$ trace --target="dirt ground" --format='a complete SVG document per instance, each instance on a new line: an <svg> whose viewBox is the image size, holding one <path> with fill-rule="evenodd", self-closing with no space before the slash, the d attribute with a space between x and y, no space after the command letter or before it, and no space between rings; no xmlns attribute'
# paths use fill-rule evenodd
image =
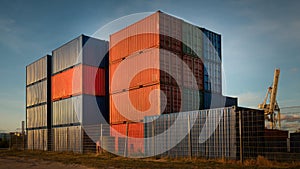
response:
<svg viewBox="0 0 300 169"><path fill-rule="evenodd" d="M75 164L69 164L67 165L59 162L47 161L36 159L30 159L22 157L0 157L0 169L92 169L81 165Z"/></svg>

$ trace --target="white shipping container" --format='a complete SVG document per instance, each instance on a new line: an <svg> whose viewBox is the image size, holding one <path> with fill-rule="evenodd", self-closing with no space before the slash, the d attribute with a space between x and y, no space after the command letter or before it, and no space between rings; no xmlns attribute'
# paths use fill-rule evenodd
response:
<svg viewBox="0 0 300 169"><path fill-rule="evenodd" d="M26 85L28 85L38 81L46 78L47 76L47 57L51 57L50 56L46 56L32 63L26 67Z"/></svg>
<svg viewBox="0 0 300 169"><path fill-rule="evenodd" d="M44 105L34 106L36 107L27 108L27 128L33 128L42 127L46 127L47 125L47 106L45 103Z"/></svg>
<svg viewBox="0 0 300 169"><path fill-rule="evenodd" d="M100 60L105 60L108 53L108 42L101 40L96 39L83 35L81 35L60 47L52 51L52 74L54 74L81 63L84 64L92 66L101 67L105 67L105 63Z"/></svg>
<svg viewBox="0 0 300 169"><path fill-rule="evenodd" d="M43 80L43 81L37 83L33 85L27 87L26 90L27 103L26 105L27 107L43 103L46 103L47 99L47 80Z"/></svg>

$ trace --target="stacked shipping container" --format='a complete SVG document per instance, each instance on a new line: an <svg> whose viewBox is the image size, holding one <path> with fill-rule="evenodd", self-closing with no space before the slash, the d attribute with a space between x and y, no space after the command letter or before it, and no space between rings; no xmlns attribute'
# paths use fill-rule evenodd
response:
<svg viewBox="0 0 300 169"><path fill-rule="evenodd" d="M160 12L157 12L115 33L110 36L110 50L109 54L110 70L110 123L116 131L111 133L117 140L121 140L128 135L124 134L123 130L124 124L117 124L127 122L138 122L143 120L144 116L155 115L180 111L181 97L178 97L179 89L182 85L182 54L181 37L182 21L178 19ZM137 128L133 130L143 136L143 129L139 127L139 123L133 123L128 125ZM131 150L140 150L140 143L132 144L128 142L128 146L132 146ZM118 132L123 133L123 137L116 134ZM155 90L160 92L152 93L150 98L150 93ZM116 150L118 150L118 141L116 143ZM173 77L169 74L173 71Z"/></svg>
<svg viewBox="0 0 300 169"><path fill-rule="evenodd" d="M48 104L51 97L51 92L49 87L51 83L50 73L51 71L51 57L52 56L48 55L36 61L26 67L26 121L27 127L26 125L27 133L28 149L33 150L45 150L50 149L51 141L50 143L51 132L51 105Z"/></svg>
<svg viewBox="0 0 300 169"><path fill-rule="evenodd" d="M221 39L220 35L199 27L193 25L159 11L115 33L110 36L110 51L109 56L110 68L110 123L113 124L123 123L127 121L139 122L146 116L156 115L184 111L198 110L211 107L212 98L207 98L204 91L218 94L217 100L223 100L212 106L219 107L237 105L235 101L229 99L226 103L226 98L221 95ZM152 90L160 90L154 99L148 98ZM132 109L132 104L137 110ZM210 103L205 103L206 99ZM150 109L150 102L152 106Z"/></svg>
<svg viewBox="0 0 300 169"><path fill-rule="evenodd" d="M53 151L73 151L77 152L90 151L95 151L95 138L90 138L90 136L97 136L100 129L99 127L101 123L105 123L108 119L108 98L106 79L108 60L107 61L108 42L81 35L77 38L60 47L52 52L53 57L52 74L52 106L53 110L52 115L53 138L54 144Z"/></svg>

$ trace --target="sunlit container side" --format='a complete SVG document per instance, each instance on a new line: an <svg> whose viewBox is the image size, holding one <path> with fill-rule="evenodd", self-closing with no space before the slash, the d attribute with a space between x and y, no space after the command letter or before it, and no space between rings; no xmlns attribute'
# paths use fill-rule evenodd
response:
<svg viewBox="0 0 300 169"><path fill-rule="evenodd" d="M160 151L159 156L180 157L201 157L211 159L218 159L220 158L232 160L238 160L240 157L240 124L243 141L242 144L243 155L244 159L255 158L263 152L258 148L263 146L261 139L263 137L264 129L264 118L263 111L238 107L228 107L215 109L176 113L157 116L146 116L144 120L145 134L144 132L145 137L150 138L145 143L145 155L152 156ZM171 129L174 131L167 131ZM168 147L172 145L175 147Z"/></svg>
<svg viewBox="0 0 300 169"><path fill-rule="evenodd" d="M159 17L157 13L155 13L151 15L125 28L117 32L110 35L110 46L109 57L110 63L121 59L139 50L154 47L159 45L159 29L158 25Z"/></svg>
<svg viewBox="0 0 300 169"><path fill-rule="evenodd" d="M47 57L51 57L47 55L48 56L43 57L27 66L26 67L26 85L29 85L33 83L47 78Z"/></svg>
<svg viewBox="0 0 300 169"><path fill-rule="evenodd" d="M155 13L117 32L110 35L110 49L109 56L110 63L120 60L138 51L146 49L156 47L160 47L172 51L176 53L181 53L182 50L181 39L182 20L158 11Z"/></svg>
<svg viewBox="0 0 300 169"><path fill-rule="evenodd" d="M135 54L121 61L116 63L110 64L109 70L110 76L110 93L114 93L120 91L124 89L129 89L137 87L144 85L149 85L154 84L159 82L159 78L160 74L159 69L159 48L151 48L153 49L143 51L143 52ZM132 80L129 75L133 76ZM146 69L150 67L150 69Z"/></svg>
<svg viewBox="0 0 300 169"><path fill-rule="evenodd" d="M99 96L104 96L105 94L105 70L101 68L94 67L85 65L79 65L72 68L52 76L52 100L57 100L63 98L67 98L76 95L83 94L87 94Z"/></svg>
<svg viewBox="0 0 300 169"><path fill-rule="evenodd" d="M120 155L122 155L126 154L129 156L140 153L140 154L144 152L144 142L142 138L144 138L144 124L142 123L128 123L126 124L117 124L111 125L111 136L116 138L115 139L115 152ZM121 140L123 139L127 139L127 142L122 142ZM126 151L127 149L127 152L123 152Z"/></svg>
<svg viewBox="0 0 300 169"><path fill-rule="evenodd" d="M63 127L53 128L53 151L64 151L77 152L81 153L83 152L82 137L82 127L80 126L70 126L68 127Z"/></svg>
<svg viewBox="0 0 300 169"><path fill-rule="evenodd" d="M32 140L28 142L28 146L34 149L34 145L41 150L50 150L51 148L51 102L51 64L52 56L47 55L25 67L26 68L26 131L33 130L38 130L40 131L35 131L29 132L33 136L35 132L35 137L31 137ZM36 143L32 145L33 141L36 141ZM41 140L33 140L35 139L39 139ZM40 132L41 134L37 134Z"/></svg>
<svg viewBox="0 0 300 169"><path fill-rule="evenodd" d="M44 103L48 102L47 101L47 80L43 80L43 81L36 83L27 87L26 88L26 99L27 97L26 105L27 107Z"/></svg>
<svg viewBox="0 0 300 169"><path fill-rule="evenodd" d="M87 128L92 127L96 125L104 124L107 123L108 119L108 106L105 97L100 97L88 95L80 95L78 96L77 96L53 102L52 104L53 110L53 118L52 125L55 127L73 125L78 125L80 124ZM96 130L100 130L100 128Z"/></svg>
<svg viewBox="0 0 300 169"><path fill-rule="evenodd" d="M184 54L201 58L202 60L203 56L203 35L202 31L198 27L188 23L184 22L182 22L182 48L183 54Z"/></svg>
<svg viewBox="0 0 300 169"><path fill-rule="evenodd" d="M27 140L28 150L42 150L46 151L48 146L47 143L47 129L38 129L34 130L28 130L27 133Z"/></svg>
<svg viewBox="0 0 300 169"><path fill-rule="evenodd" d="M69 124L69 125L73 124L77 124L81 122L82 120L82 95L78 95L80 96L77 96L53 102L52 105L52 126L66 125Z"/></svg>
<svg viewBox="0 0 300 169"><path fill-rule="evenodd" d="M182 86L182 63L181 56L163 49L155 48L150 48L152 49L147 49L134 54L127 57L123 60L119 62L115 62L110 64L109 70L110 76L110 94L125 90L132 89L155 84L159 83L167 85Z"/></svg>
<svg viewBox="0 0 300 169"><path fill-rule="evenodd" d="M151 92L157 90L155 91L160 90L160 85L151 85L153 86L149 86L131 90L110 95L110 124L112 124L127 121L133 121L137 122L141 120L146 116L152 115L156 115L160 114L160 92L156 93L156 91L151 97L153 98L150 98L150 94Z"/></svg>
<svg viewBox="0 0 300 169"><path fill-rule="evenodd" d="M78 37L65 44L58 48L53 51L52 52L52 74L55 74L59 72L79 64L83 64L92 66L97 67L104 67L105 59L107 59L108 55L108 42L101 40L100 40L83 35L82 35Z"/></svg>
<svg viewBox="0 0 300 169"><path fill-rule="evenodd" d="M47 127L47 104L42 104L44 105L34 106L36 107L27 108L27 127L28 129L35 128Z"/></svg>

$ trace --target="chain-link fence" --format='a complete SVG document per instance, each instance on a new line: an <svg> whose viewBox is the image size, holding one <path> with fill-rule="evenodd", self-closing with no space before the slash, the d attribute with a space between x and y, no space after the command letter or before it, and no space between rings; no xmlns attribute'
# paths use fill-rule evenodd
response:
<svg viewBox="0 0 300 169"><path fill-rule="evenodd" d="M27 136L28 140L27 149L34 150L69 151L83 153L90 152L94 153L96 152L100 153L105 151L116 154L121 156L137 158L144 157L196 157L210 159L243 160L250 159L256 159L259 155L271 160L284 161L294 161L300 159L300 134L293 130L287 131L288 112L282 112L282 128L286 130L265 129L264 111L260 110L237 107L230 107L226 108L222 108L185 112L145 117L143 122L115 124L112 125L104 124L84 126L64 126L51 129L51 142L46 140L48 140L47 129L32 131L27 131ZM292 112L289 114L297 114L297 112Z"/></svg>

